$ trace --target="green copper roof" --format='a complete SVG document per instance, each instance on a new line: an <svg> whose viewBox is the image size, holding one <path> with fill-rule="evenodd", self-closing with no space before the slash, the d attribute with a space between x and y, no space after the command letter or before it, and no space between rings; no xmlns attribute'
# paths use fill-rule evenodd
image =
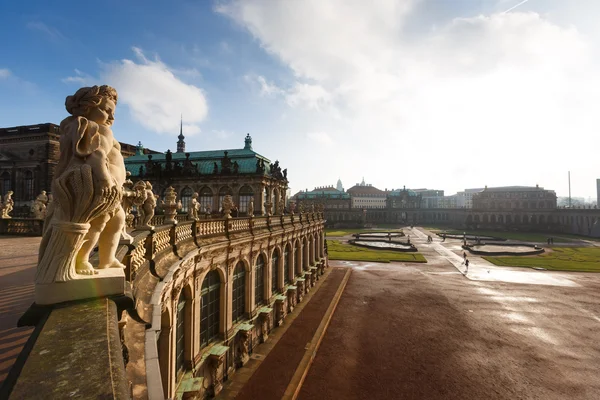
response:
<svg viewBox="0 0 600 400"><path fill-rule="evenodd" d="M228 152L227 156L231 159L231 163L237 162L239 167L238 173L243 174L255 174L257 158L264 160L265 166L265 175L269 175L269 168L270 160L250 149L245 148L243 149L234 149L203 151L189 152L191 162L196 165L199 172L205 175L213 174L215 161L217 164L219 172L221 171L221 160L224 156L226 151ZM148 155L136 155L125 159L126 170L131 172L134 177L138 175L141 165L146 171L146 164L148 161ZM160 153L156 154L152 154L152 162L157 162L163 165L163 169L166 162L166 153ZM172 153L172 163L178 162L182 167L186 157L186 153Z"/></svg>

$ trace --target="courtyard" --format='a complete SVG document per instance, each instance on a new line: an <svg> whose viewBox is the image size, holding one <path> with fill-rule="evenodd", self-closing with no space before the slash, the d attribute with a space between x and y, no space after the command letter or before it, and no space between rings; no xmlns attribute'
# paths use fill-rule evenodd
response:
<svg viewBox="0 0 600 400"><path fill-rule="evenodd" d="M478 256L470 255L471 264L465 276L460 240L434 238L433 243L427 243L428 230L417 227L405 230L427 263L393 261L388 263L347 261L330 261L331 268L289 320L281 327L275 329L266 343L254 349L250 362L230 378L218 399L251 399L259 393L261 399L297 398L302 399L565 399L600 399L599 365L600 345L598 330L600 323L600 275L594 273L540 270L495 265ZM0 378L4 379L31 331L27 328L16 328L16 321L32 302L33 282L39 238L2 237L0 241L0 295L2 299L0 318Z"/></svg>
<svg viewBox="0 0 600 400"><path fill-rule="evenodd" d="M600 274L560 272L496 266L480 257L469 255L471 263L467 276L462 263L461 240L426 242L428 231L415 228L407 231L428 263L329 261L333 272L350 271L345 288L339 275L331 282L341 294L326 331L319 332L315 325L323 325L323 321L303 321L302 311L280 339L283 344L287 335L294 335L313 324L315 333L305 346L286 347L284 360L275 358L279 342L270 346L271 352L256 348L253 363L242 377L233 376L220 398L250 399L256 393L252 388L263 387L263 399L290 398L295 393L299 399L562 399L600 399L599 365L600 345L598 330L600 322ZM280 378L287 380L274 385L275 376L281 376L283 368L289 371ZM294 351L305 353L302 362L300 354L294 355ZM336 297L329 294L330 303L334 303ZM321 301L320 308L332 307Z"/></svg>

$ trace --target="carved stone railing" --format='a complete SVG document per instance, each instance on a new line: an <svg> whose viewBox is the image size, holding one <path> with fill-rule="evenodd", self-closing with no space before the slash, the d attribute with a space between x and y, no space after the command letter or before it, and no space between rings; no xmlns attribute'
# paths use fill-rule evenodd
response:
<svg viewBox="0 0 600 400"><path fill-rule="evenodd" d="M306 229L322 229L324 222L322 213L315 213L313 217L277 216L188 221L182 221L175 225L161 225L150 231L132 231L133 244L120 246L117 255L126 266L125 273L128 284L124 295L69 304L53 309L44 309L41 317L28 315L22 318L21 326L25 325L36 326L36 334L31 337L21 358L22 372L10 372L8 393L13 392L14 398L28 398L34 395L34 382L42 374L46 373L42 349L56 337L55 333L68 325L68 331L63 336L68 339L69 347L53 347L54 361L69 360L68 353L74 348L82 350L74 353L92 357L99 370L112 372L101 376L88 376L82 359L71 365L67 363L55 380L54 376L44 381L44 388L52 388L56 398L66 398L74 390L85 390L86 397L94 398L114 390L115 398L130 398L128 384L144 387L149 394L162 394L160 375L156 378L151 372L158 369L155 328L157 333L161 328L161 309L154 304L161 304L160 288L173 277L174 266L188 261L205 246L227 249L231 233L251 243L257 235L271 234L284 235L288 231L301 232ZM260 320L263 324L267 317L276 319L267 323L267 329L280 319L288 308L287 299L282 297L283 304L278 304L278 310L272 317L269 312ZM105 343L104 347L95 345L96 350L108 348L111 353L88 350L78 342L95 343L100 340ZM70 308L82 311L75 324L67 325ZM61 381L73 376L78 378L67 387L60 387ZM139 370L140 361L157 367ZM85 334L78 333L77 326L86 326ZM95 312L86 314L89 303ZM147 332L152 332L150 341L144 339ZM131 318L123 319L125 309ZM135 361L131 369L127 363L131 360ZM108 363L115 367L111 370L104 365ZM46 327L43 321L50 314ZM98 381L98 385L90 385L91 381ZM157 216L156 222L165 216ZM138 380L140 372L144 379Z"/></svg>

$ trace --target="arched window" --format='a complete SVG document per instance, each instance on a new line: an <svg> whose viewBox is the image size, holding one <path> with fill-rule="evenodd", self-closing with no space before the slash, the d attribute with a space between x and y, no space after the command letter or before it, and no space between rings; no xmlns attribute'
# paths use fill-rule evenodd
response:
<svg viewBox="0 0 600 400"><path fill-rule="evenodd" d="M185 344L185 311L186 299L182 290L177 306L177 311L176 334L176 370L177 374L183 370L184 366Z"/></svg>
<svg viewBox="0 0 600 400"><path fill-rule="evenodd" d="M25 172L24 181L24 200L30 200L34 199L34 181L33 174L30 170Z"/></svg>
<svg viewBox="0 0 600 400"><path fill-rule="evenodd" d="M6 194L10 189L11 191L11 174L7 171L5 171L2 175L2 194Z"/></svg>
<svg viewBox="0 0 600 400"><path fill-rule="evenodd" d="M193 190L191 188L187 187L182 190L182 191L180 196L182 204L182 211L187 213L189 209L189 205L193 194Z"/></svg>
<svg viewBox="0 0 600 400"><path fill-rule="evenodd" d="M213 195L212 190L208 187L204 186L201 190L199 194L199 198L198 201L200 202L201 206L201 211L204 212L206 211L206 207L209 206L212 211L213 207Z"/></svg>
<svg viewBox="0 0 600 400"><path fill-rule="evenodd" d="M289 274L290 258L291 254L289 251L289 246L285 246L284 257L284 283L287 284L290 282L290 272Z"/></svg>
<svg viewBox="0 0 600 400"><path fill-rule="evenodd" d="M258 256L255 267L255 305L257 306L263 303L264 301L264 259L262 254Z"/></svg>
<svg viewBox="0 0 600 400"><path fill-rule="evenodd" d="M202 347L206 345L218 337L219 331L220 309L220 288L221 284L219 274L215 269L206 275L202 284L201 295L200 327L201 331L200 338Z"/></svg>
<svg viewBox="0 0 600 400"><path fill-rule="evenodd" d="M301 269L302 269L301 265L300 254L300 242L297 242L297 244L294 249L294 255L295 265L295 276L301 274Z"/></svg>
<svg viewBox="0 0 600 400"><path fill-rule="evenodd" d="M233 277L233 284L232 315L232 319L234 323L244 318L245 314L245 297L246 293L245 291L246 273L243 262L240 261L236 266Z"/></svg>
<svg viewBox="0 0 600 400"><path fill-rule="evenodd" d="M247 185L245 185L240 189L239 194L239 203L238 208L240 212L247 212L248 208L248 203L251 197L255 196L251 187Z"/></svg>
<svg viewBox="0 0 600 400"><path fill-rule="evenodd" d="M278 292L278 284L279 276L278 278L279 260L279 251L280 250L276 249L273 253L271 262L272 280L272 285L271 290L272 288L272 293L274 294Z"/></svg>
<svg viewBox="0 0 600 400"><path fill-rule="evenodd" d="M219 191L219 203L218 205L219 211L222 207L223 200L226 195L232 195L232 193L231 188L227 186L223 186Z"/></svg>

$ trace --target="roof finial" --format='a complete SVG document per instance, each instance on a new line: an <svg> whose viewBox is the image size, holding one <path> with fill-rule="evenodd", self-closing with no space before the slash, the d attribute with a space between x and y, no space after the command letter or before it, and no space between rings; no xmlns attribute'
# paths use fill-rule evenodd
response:
<svg viewBox="0 0 600 400"><path fill-rule="evenodd" d="M180 126L180 133L178 137L177 148L177 153L184 153L185 151L185 145L184 136L182 130L182 115L181 113Z"/></svg>

